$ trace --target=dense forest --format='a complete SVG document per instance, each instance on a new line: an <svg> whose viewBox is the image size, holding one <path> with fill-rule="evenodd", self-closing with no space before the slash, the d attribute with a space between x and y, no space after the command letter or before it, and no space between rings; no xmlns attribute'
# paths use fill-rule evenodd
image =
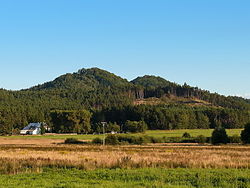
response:
<svg viewBox="0 0 250 188"><path fill-rule="evenodd" d="M171 129L194 128L213 128L220 125L227 128L240 128L250 121L250 101L239 97L227 97L184 84L180 85L166 80L160 77L150 76L139 77L130 82L125 79L103 70L96 68L90 69L82 69L75 73L63 75L50 82L27 89L18 91L10 91L3 89L0 90L0 130L1 134L9 134L22 128L29 122L45 122L60 133L66 131L57 129L67 129L66 122L61 121L61 126L53 118L56 111L65 111L65 113L78 114L73 117L79 117L80 112L85 111L90 122L90 127L86 132L94 132L96 125L102 121L119 124L121 130L128 120L133 121L145 121L149 129ZM78 133L86 133L85 129L76 129Z"/></svg>

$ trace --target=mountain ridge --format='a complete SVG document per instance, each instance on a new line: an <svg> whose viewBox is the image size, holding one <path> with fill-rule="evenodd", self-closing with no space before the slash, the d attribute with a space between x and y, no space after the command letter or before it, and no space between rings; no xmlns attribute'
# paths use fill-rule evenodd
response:
<svg viewBox="0 0 250 188"><path fill-rule="evenodd" d="M67 73L56 78L52 81L47 82L25 89L17 91L7 91L16 93L21 92L35 92L37 91L42 92L46 91L52 93L54 91L58 92L60 91L66 93L70 91L84 93L86 99L91 92L94 96L99 93L109 93L115 95L125 96L132 102L137 99L151 98L156 97L156 98L167 97L171 95L179 97L194 98L206 101L215 105L227 107L231 105L221 105L222 101L226 101L226 103L240 103L237 105L239 109L242 103L243 106L248 106L250 100L241 97L231 96L226 97L226 96L200 89L197 87L193 87L186 84L182 85L169 81L164 78L158 76L150 75L140 76L130 81L105 70L95 67L94 68L84 69L86 68L80 69L76 72L71 73Z"/></svg>
<svg viewBox="0 0 250 188"><path fill-rule="evenodd" d="M13 92L33 90L37 90L53 88L58 88L62 87L67 88L68 84L64 85L66 83L67 79L73 75L91 75L92 72L94 76L96 72L101 72L106 74L107 75L112 75L114 80L112 84L107 84L106 82L106 86L113 85L117 86L114 83L118 80L122 80L124 84L128 86L128 85L132 86L131 84L138 86L149 87L162 87L166 86L171 85L181 86L181 84L178 84L165 79L165 78L155 75L149 75L139 76L129 81L125 78L123 78L105 70L95 67L86 69L84 68L80 69L76 72L71 73L67 73L57 77L53 80L52 81L48 81L44 83L29 87L29 88L17 90L9 90L2 88L0 89L3 90ZM227 96L220 94L221 96L237 98L245 101L246 102L250 103L250 99L247 99L239 96L235 96L231 95ZM88 81L94 81L92 78L92 80L88 77L89 80L85 80L89 85ZM142 79L145 82L146 79L146 83L142 83ZM74 80L67 80L70 81L76 81L76 79ZM210 94L218 94L217 92L213 93ZM202 90L205 91L209 91L207 90ZM63 82L63 84L61 83L59 82ZM98 81L101 81L101 77L100 80ZM86 86L87 84L83 85ZM192 86L187 85L190 87ZM81 79L80 76L79 79Z"/></svg>
<svg viewBox="0 0 250 188"><path fill-rule="evenodd" d="M193 128L197 127L212 128L216 126L218 122L222 122L223 126L231 128L241 127L250 120L250 105L249 101L238 97L228 97L187 85L188 84L180 85L166 80L160 77L148 75L129 81L105 70L95 68L89 69L81 69L77 72L65 74L58 77L52 81L23 90L17 91L11 91L0 89L0 129L2 124L5 126L11 125L10 129L17 128L21 128L29 122L50 122L50 113L54 110L87 110L94 114L92 120L93 124L103 121L116 122L122 124L127 120L145 120L149 125L150 129ZM193 120L199 122L201 116L205 116L206 126L203 126L198 123L192 123ZM207 119L209 117L209 126ZM183 121L186 122L184 127Z"/></svg>

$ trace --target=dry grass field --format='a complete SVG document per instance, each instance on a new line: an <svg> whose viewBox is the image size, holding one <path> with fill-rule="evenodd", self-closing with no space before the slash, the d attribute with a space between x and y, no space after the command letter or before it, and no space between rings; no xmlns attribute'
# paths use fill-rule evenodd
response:
<svg viewBox="0 0 250 188"><path fill-rule="evenodd" d="M232 188L239 187L246 188L250 187L250 146L238 145L224 145L218 146L191 144L156 144L105 146L88 144L72 145L63 144L65 139L56 139L46 138L40 139L29 137L28 139L16 137L0 137L0 187L20 187L24 188L39 187L127 187L203 187L223 187Z"/></svg>
<svg viewBox="0 0 250 188"><path fill-rule="evenodd" d="M43 140L31 139L26 140L18 139L12 139L11 142L6 139L0 139L0 160L1 164L0 169L1 173L7 173L14 174L25 171L32 171L39 172L45 167L56 167L86 169L88 170L100 168L146 168L150 167L175 168L250 168L250 146L236 145L215 146L190 144L191 145L171 144L156 144L137 146L138 145L118 146L104 146L106 147L95 145L68 145L62 144L64 140L42 139Z"/></svg>

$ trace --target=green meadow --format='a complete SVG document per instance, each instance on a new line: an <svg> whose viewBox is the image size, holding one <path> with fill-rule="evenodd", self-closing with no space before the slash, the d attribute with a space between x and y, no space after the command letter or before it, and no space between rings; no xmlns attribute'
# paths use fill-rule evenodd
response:
<svg viewBox="0 0 250 188"><path fill-rule="evenodd" d="M125 188L136 187L140 188L144 187L171 188L188 188L195 187L206 188L215 187L219 188L223 187L228 188L235 188L239 187L244 188L250 187L250 169L164 169L160 168L138 169L104 169L89 171L73 169L53 169L45 168L42 173L21 174L15 175L0 175L0 187L11 187L15 188L18 187L22 188L43 187L73 188L88 187L94 188L107 187Z"/></svg>

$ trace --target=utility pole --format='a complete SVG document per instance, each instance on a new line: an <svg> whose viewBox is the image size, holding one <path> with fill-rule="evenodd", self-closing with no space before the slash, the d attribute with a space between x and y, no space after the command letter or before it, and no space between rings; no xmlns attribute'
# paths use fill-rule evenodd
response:
<svg viewBox="0 0 250 188"><path fill-rule="evenodd" d="M101 122L103 126L103 146L105 146L105 125L108 123L106 122Z"/></svg>

